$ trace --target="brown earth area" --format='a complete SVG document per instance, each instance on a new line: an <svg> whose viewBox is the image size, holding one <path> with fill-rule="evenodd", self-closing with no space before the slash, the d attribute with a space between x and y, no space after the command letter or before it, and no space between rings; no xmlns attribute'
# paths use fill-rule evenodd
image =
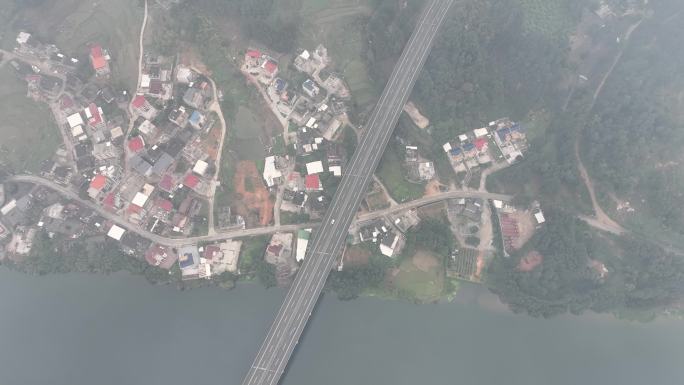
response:
<svg viewBox="0 0 684 385"><path fill-rule="evenodd" d="M258 216L257 222L263 226L267 225L272 222L274 205L269 193L265 187L259 174L255 163L251 161L241 161L237 164L234 179L235 190L238 198L234 206L237 213L248 219L253 218L256 212ZM252 188L247 188L247 180L251 180L250 187Z"/></svg>
<svg viewBox="0 0 684 385"><path fill-rule="evenodd" d="M412 261L415 266L420 270L424 272L429 272L438 267L439 263L438 259L430 253L422 250L418 250L414 256L412 257Z"/></svg>
<svg viewBox="0 0 684 385"><path fill-rule="evenodd" d="M442 219L445 214L445 206L444 202L438 202L432 204L426 205L418 208L418 214L421 219Z"/></svg>
<svg viewBox="0 0 684 385"><path fill-rule="evenodd" d="M368 264L371 252L365 248L357 246L353 246L346 248L343 258L345 267L348 266L360 266Z"/></svg>
<svg viewBox="0 0 684 385"><path fill-rule="evenodd" d="M441 193L440 188L442 185L437 179L433 179L426 184L424 196L429 196L436 195L440 193Z"/></svg>
<svg viewBox="0 0 684 385"><path fill-rule="evenodd" d="M213 72L201 61L200 57L194 49L194 48L188 45L183 45L180 52L179 59L179 64L186 66L193 67L199 70L204 74L211 76Z"/></svg>
<svg viewBox="0 0 684 385"><path fill-rule="evenodd" d="M517 267L518 270L522 272L529 272L533 270L543 262L543 256L538 252L533 250L529 252L526 256L521 259Z"/></svg>
<svg viewBox="0 0 684 385"><path fill-rule="evenodd" d="M476 270L472 278L477 281L480 281L482 276L482 272L484 269L486 264L485 257L485 253L487 253L483 250L480 250L477 258L476 265Z"/></svg>
<svg viewBox="0 0 684 385"><path fill-rule="evenodd" d="M421 114L419 110L413 102L408 102L403 109L411 119L416 126L422 129L428 128L430 122L428 118Z"/></svg>
<svg viewBox="0 0 684 385"><path fill-rule="evenodd" d="M526 243L531 239L534 234L535 230L535 226L531 212L527 210L523 211L518 210L508 215L517 221L518 231L518 237L514 239L512 244L513 248L517 250L521 248Z"/></svg>
<svg viewBox="0 0 684 385"><path fill-rule="evenodd" d="M209 133L207 140L205 145L207 153L212 160L217 160L218 151L220 144L220 140L222 133L220 122L217 121L216 123Z"/></svg>

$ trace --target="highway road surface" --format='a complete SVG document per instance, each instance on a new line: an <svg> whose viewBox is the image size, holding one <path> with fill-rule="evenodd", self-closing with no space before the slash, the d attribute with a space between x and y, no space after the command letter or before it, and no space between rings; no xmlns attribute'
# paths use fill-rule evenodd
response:
<svg viewBox="0 0 684 385"><path fill-rule="evenodd" d="M314 235L303 266L298 273L253 363L243 381L243 385L277 385L308 320L327 278L346 239L348 231L375 169L390 138L397 121L430 50L432 42L453 0L429 0L379 100L366 126L365 132L361 139L322 223Z"/></svg>

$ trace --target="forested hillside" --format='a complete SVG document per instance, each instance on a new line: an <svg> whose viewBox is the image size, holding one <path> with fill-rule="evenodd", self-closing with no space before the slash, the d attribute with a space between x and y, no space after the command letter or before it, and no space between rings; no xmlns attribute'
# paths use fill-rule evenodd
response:
<svg viewBox="0 0 684 385"><path fill-rule="evenodd" d="M670 304L684 295L684 262L681 257L670 254L652 244L627 237L617 240L609 241L571 214L561 210L547 210L548 222L522 250L509 258L497 258L490 267L488 274L488 283L491 290L495 293L516 312L525 312L535 316L547 317L568 312L579 314L586 310L632 314L656 309ZM538 266L530 271L522 270L520 261L533 251L540 253L544 261Z"/></svg>
<svg viewBox="0 0 684 385"><path fill-rule="evenodd" d="M646 19L635 32L620 62L614 71L597 101L596 106L584 128L583 154L595 180L604 191L615 195L618 199L628 201L635 212L616 212L630 227L650 235L666 235L659 239L678 238L684 233L684 179L682 147L684 143L684 54L681 50L681 38L684 34L684 26L680 12L684 7L680 1L665 1L657 4L653 16ZM608 198L604 200L609 208L616 208L616 202Z"/></svg>

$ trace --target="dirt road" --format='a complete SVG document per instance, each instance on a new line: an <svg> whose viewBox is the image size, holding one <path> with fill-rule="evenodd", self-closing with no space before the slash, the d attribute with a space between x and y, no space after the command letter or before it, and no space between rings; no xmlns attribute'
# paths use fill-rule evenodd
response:
<svg viewBox="0 0 684 385"><path fill-rule="evenodd" d="M579 143L581 135L581 130L575 142L574 150L580 176L586 187L589 193L595 215L594 218L584 216L580 218L594 227L616 234L622 234L626 232L624 228L606 214L600 205L598 201L593 183L581 158L579 147ZM643 18L629 27L624 39L624 43L622 48L616 56L610 68L603 77L596 90L589 110L593 110L595 104L612 72L616 68L622 57L627 46L627 44L633 32L639 27L643 20Z"/></svg>

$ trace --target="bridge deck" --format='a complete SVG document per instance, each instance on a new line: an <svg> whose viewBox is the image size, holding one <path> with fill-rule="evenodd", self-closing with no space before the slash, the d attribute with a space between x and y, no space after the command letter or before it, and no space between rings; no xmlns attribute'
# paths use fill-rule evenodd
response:
<svg viewBox="0 0 684 385"><path fill-rule="evenodd" d="M429 0L425 8L366 126L366 130L349 164L322 224L315 233L304 263L297 275L255 359L244 380L242 385L276 385L285 369L290 357L313 310L328 275L336 260L336 255L341 249L354 216L360 204L373 173L391 136L392 132L430 50L432 42L453 0Z"/></svg>

